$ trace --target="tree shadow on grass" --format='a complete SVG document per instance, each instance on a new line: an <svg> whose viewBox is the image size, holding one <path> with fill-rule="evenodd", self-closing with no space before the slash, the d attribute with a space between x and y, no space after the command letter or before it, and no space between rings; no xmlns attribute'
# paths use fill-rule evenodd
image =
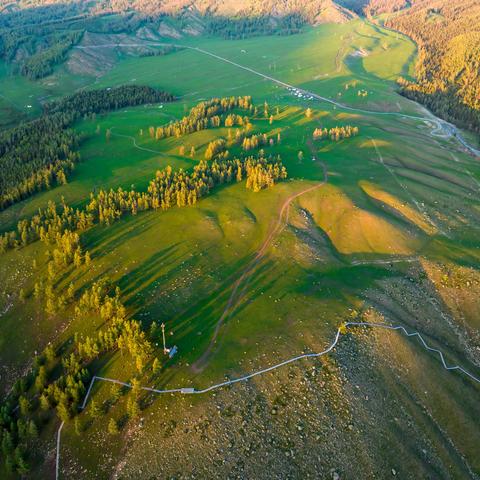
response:
<svg viewBox="0 0 480 480"><path fill-rule="evenodd" d="M126 274L122 276L118 283L123 295L126 297L130 297L134 291L144 284L150 285L153 281L161 276L158 272L162 269L166 268L169 264L165 265L166 262L173 258L178 250L179 242L177 242L157 252L148 258L148 260ZM128 305L132 305L135 301L131 299L125 303Z"/></svg>
<svg viewBox="0 0 480 480"><path fill-rule="evenodd" d="M130 216L127 218L123 218L108 226L104 225L99 225L90 231L85 236L85 245L94 253L95 257L99 258L106 255L124 243L132 241L134 237L138 237L150 229L158 220L154 212L148 212L152 215L147 216L145 211L137 217L133 218Z"/></svg>

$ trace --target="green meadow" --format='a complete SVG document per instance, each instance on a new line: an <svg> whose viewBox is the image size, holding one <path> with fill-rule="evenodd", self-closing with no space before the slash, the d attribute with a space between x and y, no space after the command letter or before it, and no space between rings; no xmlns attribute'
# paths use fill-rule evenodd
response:
<svg viewBox="0 0 480 480"><path fill-rule="evenodd" d="M282 140L264 148L267 154L280 155L290 178L258 194L246 189L245 182L222 186L193 206L126 216L110 225L96 225L81 235L82 246L92 254L92 265L67 270L55 287L60 292L72 283L78 295L98 279L107 277L120 288L129 315L141 321L147 332L153 322L167 324L167 342L180 350L172 360L164 359L159 335L154 339L162 366L159 375L141 377L142 384L163 388L189 386L200 388L262 368L305 351L320 351L330 343L340 323L367 317L373 310L382 319L421 332L436 348L447 349L449 362L470 366L476 337L468 337L478 326L478 300L471 297L479 286L480 164L460 149L454 139L431 135L433 128L423 121L344 110L325 102L300 98L262 77L194 50L185 49L164 56L120 59L113 68L97 80L72 76L63 65L50 78L29 83L0 69L0 121L6 126L14 114L23 119L40 113L40 98L59 97L79 87L101 88L133 83L156 86L179 97L174 103L129 108L77 122L74 127L81 134L80 161L66 184L41 193L0 212L0 230L8 231L52 200L78 207L85 204L91 192L118 187L145 190L157 170L170 166L189 170L203 158L209 141L227 137L229 129L222 127L156 141L148 130L180 118L201 100L216 97L250 95L260 114L250 119L253 132ZM358 19L343 25L323 25L296 35L228 41L211 38L181 39L183 45L198 47L285 82L360 109L420 115L422 108L396 94L395 78L412 75L416 49L410 40ZM388 344L378 332L376 359L398 364L408 388L399 384L384 363L377 367L382 393L404 406L417 421L422 434L445 464L451 462L453 475L464 473L461 457L474 472L480 469L474 445L479 445L478 404L472 401L479 389L457 374L444 372L436 358L429 356L417 343L396 335ZM76 332L88 334L103 326L100 318L77 319L69 307L59 315L47 316L32 293L35 280L46 273L45 246L39 242L3 255L0 264L0 364L5 365L11 382L49 342L68 343ZM82 467L83 478L110 478L113 464L104 460L106 451L115 464L123 459L127 443L133 449L128 462L141 462L141 449L155 453L149 441L155 434L147 425L144 435L129 441L95 443L100 449L90 448L106 430L109 416L121 417L126 406L123 398L79 437L68 422L63 429L62 468ZM241 276L276 223L283 203L292 195L322 182L327 171L327 183L291 202L288 219L241 287L238 302L224 321L205 368L199 373L191 367L209 346L217 324L227 304L234 282ZM127 357L114 353L97 364L95 374L128 381L137 373ZM315 127L358 126L360 135L337 141L311 139ZM141 414L150 417L175 400L155 397ZM109 397L108 387L97 383L92 394L100 401ZM451 291L465 288L467 280L472 287L456 305ZM40 440L53 450L54 429L50 426ZM435 422L456 449L443 449ZM44 478L52 468L51 462L39 468L36 478ZM457 424L448 415L453 408L463 411ZM271 123L263 115L264 101L274 115ZM414 447L404 455L413 463L419 454ZM210 401L205 395L191 401L200 407ZM231 156L242 154L239 146L231 147ZM18 297L20 287L27 293L24 302ZM429 368L432 376L414 373ZM388 451L386 457L394 460L396 452Z"/></svg>

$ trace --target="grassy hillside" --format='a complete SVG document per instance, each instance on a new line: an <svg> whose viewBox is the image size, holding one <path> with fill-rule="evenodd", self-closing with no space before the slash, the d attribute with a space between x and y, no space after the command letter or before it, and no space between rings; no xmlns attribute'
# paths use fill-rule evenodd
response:
<svg viewBox="0 0 480 480"><path fill-rule="evenodd" d="M126 320L136 319L152 348L145 365L139 370L134 354L115 348L85 363L92 374L158 388L203 387L265 367L304 352L319 352L331 343L339 324L351 320L396 324L421 333L432 346L445 352L448 362L462 365L478 377L480 265L478 236L480 171L479 163L431 121L390 114L428 116L422 108L396 93L395 78L410 75L416 50L411 40L361 20L339 25L321 25L296 36L255 38L227 41L214 38L181 38L182 45L198 47L222 58L186 48L165 55L140 57L121 53L99 79L73 77L67 63L42 81L35 81L32 102L38 101L49 79L57 79L51 95L62 97L70 82L84 82L90 88L110 88L131 83L163 88L179 97L175 103L132 107L76 121L74 128L84 139L79 146L82 159L66 184L38 194L0 212L1 231L15 229L19 220L28 219L52 200L83 209L91 192L120 187L143 192L157 170L168 167L189 171L204 158L209 142L230 137L224 122L200 131L156 140L149 131L181 118L196 104L211 97L252 96L257 111L249 111L249 135L264 134L274 142L263 146L266 155L280 155L289 178L257 193L245 188L245 181L221 184L194 205L125 215L109 224L99 223L79 232L82 253L89 252L92 262L60 267L51 281L46 251L55 248L37 240L2 254L0 264L0 366L5 392L32 367L33 359L51 343L57 357L45 361L50 382L62 371L61 359L74 343L108 327L109 323L96 309L75 310L84 294L102 278L119 287ZM359 328L349 331L330 355L298 363L215 392L192 396L137 393L97 381L86 409L65 422L61 435L60 478L149 478L153 476L214 478L239 477L380 477L473 478L479 473L478 384L458 372L448 372L419 342L400 333ZM31 399L31 408L17 414L38 424L39 437L29 440L29 478L53 477L58 409L39 409L35 384L15 388ZM359 109L355 111L301 96L221 58ZM359 135L337 140L313 138L314 129L349 125L358 127ZM35 283L52 284L55 299L73 292L60 307L47 313L44 295L34 296ZM166 323L167 343L179 347L173 360L163 355L160 323ZM245 154L240 143L228 145L231 157ZM29 86L5 76L26 93ZM16 477L1 469L1 477Z"/></svg>

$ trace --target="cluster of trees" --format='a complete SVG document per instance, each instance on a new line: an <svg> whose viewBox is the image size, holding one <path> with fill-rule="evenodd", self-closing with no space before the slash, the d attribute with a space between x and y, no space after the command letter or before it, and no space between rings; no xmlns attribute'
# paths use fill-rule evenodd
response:
<svg viewBox="0 0 480 480"><path fill-rule="evenodd" d="M424 1L415 2L407 9L389 17L386 21L386 25L409 36L418 44L419 52L416 68L416 82L400 79L401 94L424 104L435 113L445 119L459 124L473 131L480 132L480 32L478 28L480 21L480 5L477 0L458 0L454 2L446 0L437 0L432 9L432 3Z"/></svg>
<svg viewBox="0 0 480 480"><path fill-rule="evenodd" d="M75 242L67 244L65 239L75 239L70 232L81 232L99 222L108 224L128 212L135 214L139 211L154 209L167 209L175 205L180 206L193 205L200 198L208 194L217 185L241 180L252 166L260 165L260 169L268 169L270 164L277 167L282 174L274 180L286 178L287 173L279 158L265 157L262 150L257 157L227 159L223 157L210 162L202 161L189 173L182 170L175 171L170 167L156 173L155 177L150 183L146 192L119 189L107 191L100 190L96 196L91 192L89 202L84 209L74 209L62 202L59 207L51 201L45 209L41 209L29 220L19 221L16 231L7 232L0 236L0 253L12 248L17 248L40 239L49 244L54 244L59 251L55 256L59 265L71 262L77 265L90 262L90 255L86 251L84 255Z"/></svg>
<svg viewBox="0 0 480 480"><path fill-rule="evenodd" d="M242 126L248 123L248 117L243 117L240 115L233 113L226 116L224 122L224 126L228 128L229 127L238 126Z"/></svg>
<svg viewBox="0 0 480 480"><path fill-rule="evenodd" d="M47 189L56 184L63 184L67 182L68 174L73 170L75 163L79 161L79 154L75 151L80 140L77 134L69 127L78 119L85 116L134 105L172 101L174 97L170 94L149 87L132 85L109 89L78 92L61 100L46 105L44 115L40 118L13 128L0 134L0 169L3 173L0 177L0 210L5 208L43 189Z"/></svg>
<svg viewBox="0 0 480 480"><path fill-rule="evenodd" d="M247 165L246 172L247 177L246 184L246 188L258 192L263 189L274 186L275 182L280 179L287 179L287 172L285 168L281 163L279 157L276 162L272 163L273 162L267 163L264 158L262 161L255 164Z"/></svg>
<svg viewBox="0 0 480 480"><path fill-rule="evenodd" d="M221 115L236 108L247 110L253 110L252 100L250 96L242 97L214 98L208 101L202 102L191 109L188 115L177 121L162 127L149 127L150 137L154 137L158 140L170 137L177 137L206 129L210 127L218 127L221 123Z"/></svg>
<svg viewBox="0 0 480 480"><path fill-rule="evenodd" d="M269 140L266 133L262 134L256 134L249 136L244 136L242 143L242 149L245 151L249 151L253 149L257 149L260 146L264 146L269 144Z"/></svg>
<svg viewBox="0 0 480 480"><path fill-rule="evenodd" d="M206 160L210 160L219 154L223 152L226 152L226 142L224 139L220 138L210 142L207 146L205 153L205 158Z"/></svg>
<svg viewBox="0 0 480 480"><path fill-rule="evenodd" d="M62 236L67 229L74 231L82 231L94 224L94 218L83 210L78 209L74 210L62 201L59 206L54 201L49 201L47 207L39 210L29 221L25 219L18 222L16 231L7 232L0 236L0 253L10 248L16 248L22 246L40 239L50 244L54 244L58 236Z"/></svg>
<svg viewBox="0 0 480 480"><path fill-rule="evenodd" d="M195 204L199 198L206 196L215 186L236 181L241 181L254 167L265 177L272 176L273 180L283 179L287 177L287 172L279 157L275 158L271 157L265 158L261 151L257 157L250 156L244 159L235 158L231 159L215 160L211 162L201 161L190 174L182 170L174 171L169 167L156 173L155 179L150 182L146 192L127 191L120 188L116 190L105 191L101 190L96 197L92 196L87 208L88 213L92 214L99 222L108 224L127 212L135 214L139 211L154 209L160 209L165 210L175 206L181 207Z"/></svg>
<svg viewBox="0 0 480 480"><path fill-rule="evenodd" d="M313 133L314 140L329 138L333 141L338 141L342 139L347 138L358 135L359 131L359 128L354 126L347 125L345 126L339 126L333 127L329 129L325 128L316 128Z"/></svg>
<svg viewBox="0 0 480 480"><path fill-rule="evenodd" d="M300 32L303 26L307 25L307 20L299 13L292 13L279 17L275 17L270 15L247 16L234 18L223 16L211 16L207 17L207 33L214 35L227 39L237 39L246 38L254 36L278 34L281 35L288 35Z"/></svg>
<svg viewBox="0 0 480 480"><path fill-rule="evenodd" d="M131 357L139 374L143 373L146 365L152 360L152 344L138 321L127 318L126 310L120 299L120 290L112 286L106 279L92 285L80 298L75 309L75 315L99 315L105 323L93 337L76 335L71 345L57 353L52 346L48 346L42 354L36 357L32 371L16 383L15 387L0 407L0 441L3 459L7 470L23 475L28 473L27 453L32 451L32 445L38 436L38 428L45 424L46 416L50 411L55 411L60 420L67 421L78 415L80 403L86 392L86 387L91 377L89 370L93 361L98 359L107 352L120 351L128 353ZM127 414L135 417L139 410L137 399L139 390L139 382L135 379L136 393L133 398L135 405L129 405ZM92 414L101 413L101 409L93 401L90 409ZM159 361L155 359L155 369L159 369Z"/></svg>

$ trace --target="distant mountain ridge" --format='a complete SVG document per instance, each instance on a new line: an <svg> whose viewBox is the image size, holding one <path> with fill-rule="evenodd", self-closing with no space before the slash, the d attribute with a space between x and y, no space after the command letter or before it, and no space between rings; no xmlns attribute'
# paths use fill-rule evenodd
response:
<svg viewBox="0 0 480 480"><path fill-rule="evenodd" d="M295 14L301 14L310 23L314 24L327 22L343 22L353 18L357 15L333 0L231 0L109 0L101 2L95 1L80 2L77 0L69 2L64 0L18 0L14 2L10 0L0 0L0 11L11 13L18 12L23 9L29 9L37 7L53 8L68 5L82 11L96 12L101 11L124 12L134 11L150 15L169 14L176 14L187 11L204 15L235 17L248 17L263 16L280 17Z"/></svg>
<svg viewBox="0 0 480 480"><path fill-rule="evenodd" d="M22 73L33 78L39 78L48 74L56 63L63 61L69 48L77 42L81 33L87 31L103 33L135 32L142 28L142 22L165 16L181 17L182 31L187 34L210 34L233 39L255 35L286 34L298 33L304 24L342 23L363 15L410 36L418 44L419 52L415 83L408 79L400 79L401 90L403 94L426 105L437 114L480 133L480 2L476 0L108 0L101 1L35 0L0 0L0 52L1 56L22 66ZM3 31L32 23L31 16L38 16L38 23L61 21L65 17L86 16L92 18L96 15L121 12L122 17L109 21L102 27L85 23L75 32L64 32L55 40L36 43L25 39L23 34L4 35Z"/></svg>

